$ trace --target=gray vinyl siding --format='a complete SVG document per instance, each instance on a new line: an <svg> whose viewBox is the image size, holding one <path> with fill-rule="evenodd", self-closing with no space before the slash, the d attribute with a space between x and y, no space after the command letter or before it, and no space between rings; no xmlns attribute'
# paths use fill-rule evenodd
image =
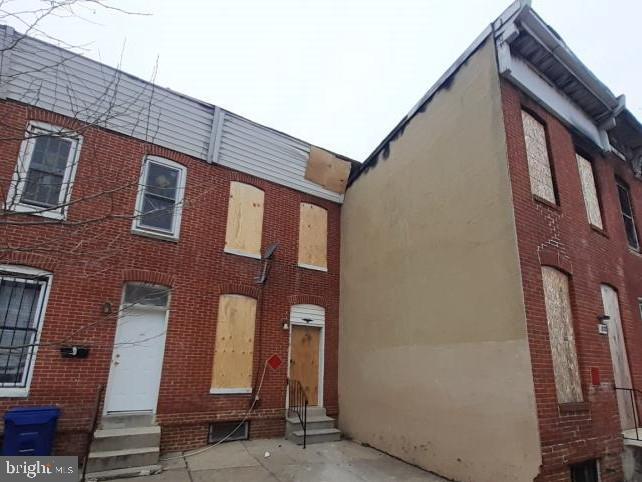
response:
<svg viewBox="0 0 642 482"><path fill-rule="evenodd" d="M335 202L342 202L344 197L303 179L310 149L309 144L255 123L207 103L182 95L37 39L22 37L13 48L0 53L0 97L28 104L143 140L207 161L212 162ZM9 45L21 36L4 26L0 26L0 44Z"/></svg>

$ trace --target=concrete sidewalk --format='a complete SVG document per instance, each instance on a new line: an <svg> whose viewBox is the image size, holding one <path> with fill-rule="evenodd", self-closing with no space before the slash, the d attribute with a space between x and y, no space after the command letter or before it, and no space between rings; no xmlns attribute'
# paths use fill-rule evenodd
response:
<svg viewBox="0 0 642 482"><path fill-rule="evenodd" d="M379 481L446 482L443 479L370 448L348 441L344 441L310 445L305 450L291 442L281 439L269 439L224 443L199 455L162 462L164 468L163 472L157 475L135 478L141 482L267 482L350 482ZM181 454L167 454L163 459Z"/></svg>

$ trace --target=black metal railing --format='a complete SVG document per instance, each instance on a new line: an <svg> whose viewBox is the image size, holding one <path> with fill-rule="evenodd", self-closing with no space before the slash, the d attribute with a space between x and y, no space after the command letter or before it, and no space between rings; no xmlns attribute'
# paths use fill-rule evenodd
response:
<svg viewBox="0 0 642 482"><path fill-rule="evenodd" d="M307 427L307 416L308 400L304 389L300 382L297 380L287 378L288 394L287 415L288 417L297 416L302 427L303 433L303 448L306 449Z"/></svg>
<svg viewBox="0 0 642 482"><path fill-rule="evenodd" d="M615 391L625 394L624 402L630 405L634 426L635 438L627 436L627 432L632 432L629 430L623 430L623 438L631 440L642 440L642 429L639 428L639 418L637 406L637 399L638 395L642 394L642 391L635 388L619 387L615 386Z"/></svg>

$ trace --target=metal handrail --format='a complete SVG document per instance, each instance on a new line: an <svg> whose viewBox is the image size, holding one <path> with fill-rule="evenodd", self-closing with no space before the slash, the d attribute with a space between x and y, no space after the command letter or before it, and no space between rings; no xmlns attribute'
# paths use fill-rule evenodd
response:
<svg viewBox="0 0 642 482"><path fill-rule="evenodd" d="M642 394L642 391L636 388L630 387L620 387L614 386L615 390L618 391L618 390L628 392L629 394L633 415L635 427L635 431L636 437L635 439L625 436L623 431L623 438L630 440L641 440L639 430L639 417L637 407L637 394Z"/></svg>
<svg viewBox="0 0 642 482"><path fill-rule="evenodd" d="M307 416L308 400L302 385L298 380L287 378L288 394L287 415L289 418L292 414L296 414L303 429L303 448L306 449L307 429Z"/></svg>

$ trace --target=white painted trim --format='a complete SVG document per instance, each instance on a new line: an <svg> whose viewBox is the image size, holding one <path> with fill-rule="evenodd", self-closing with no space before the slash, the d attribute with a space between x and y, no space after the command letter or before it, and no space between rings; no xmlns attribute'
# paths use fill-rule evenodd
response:
<svg viewBox="0 0 642 482"><path fill-rule="evenodd" d="M83 137L72 130L39 121L30 121L27 126L26 133L27 137L22 142L6 201L6 207L10 210L49 218L62 220L66 219L76 172L83 140ZM59 137L73 141L67 159L62 184L58 199L58 208L49 208L26 203L21 200L32 159L33 150L37 137L31 137L32 134L46 134L49 133L55 134Z"/></svg>
<svg viewBox="0 0 642 482"><path fill-rule="evenodd" d="M322 321L314 322L306 322L292 316L292 308L299 305L292 305L290 309L289 335L287 369L287 376L289 380L290 374L291 346L292 334L292 326L306 326L320 329L319 355L318 402L317 407L324 407L324 388L325 342L325 308L317 305L313 305L323 310L324 315ZM286 410L288 405L288 393L286 390Z"/></svg>
<svg viewBox="0 0 642 482"><path fill-rule="evenodd" d="M37 312L39 317L38 324L38 330L34 339L34 343L29 370L26 375L25 387L0 386L0 397L28 397L35 367L37 356L38 348L45 319L49 296L53 279L53 275L49 272L35 268L23 266L1 264L0 270L8 272L11 275L17 275L14 277L21 280L20 276L39 277L43 277L47 279L41 282L45 288L41 290L40 297L38 301Z"/></svg>
<svg viewBox="0 0 642 482"><path fill-rule="evenodd" d="M178 240L180 235L182 212L185 197L187 170L185 166L174 161L161 157L148 155L143 158L135 208L131 231L137 234L141 234L163 239L174 240ZM145 184L150 163L153 163L177 170L179 174L176 188L177 196L175 203L172 231L166 231L156 228L144 226L140 224L143 212L142 210L145 190Z"/></svg>
<svg viewBox="0 0 642 482"><path fill-rule="evenodd" d="M317 271L326 272L328 271L328 268L319 266L311 265L303 263L298 263L298 267Z"/></svg>
<svg viewBox="0 0 642 482"><path fill-rule="evenodd" d="M246 252L233 248L225 247L223 251L228 254L230 254L256 259L262 259L262 258L261 254L250 253Z"/></svg>
<svg viewBox="0 0 642 482"><path fill-rule="evenodd" d="M156 394L156 398L152 411L144 411L144 413L149 413L156 414L159 394L160 396L160 385L162 384L163 374L164 359L167 337L167 331L169 323L170 308L172 295L171 290L168 290L168 299L166 307L157 307L148 305L134 304L129 304L125 303L125 288L128 283L136 284L136 282L125 282L122 287L121 300L119 308L119 315L117 321L112 347L112 351L110 354L110 362L107 385L106 386L103 407L103 416L110 414L124 413L121 411L115 411L109 412L108 405L109 396L112 388L112 383L110 383L113 360L113 353L114 347L117 341L117 336L118 326L122 316L127 310L148 311L157 312L161 310L165 311L164 323L163 332L164 330L161 364L161 377L159 381L159 388ZM140 413L140 411L135 411L131 413Z"/></svg>
<svg viewBox="0 0 642 482"><path fill-rule="evenodd" d="M209 393L218 395L229 394L252 394L252 387L248 388L210 388Z"/></svg>

